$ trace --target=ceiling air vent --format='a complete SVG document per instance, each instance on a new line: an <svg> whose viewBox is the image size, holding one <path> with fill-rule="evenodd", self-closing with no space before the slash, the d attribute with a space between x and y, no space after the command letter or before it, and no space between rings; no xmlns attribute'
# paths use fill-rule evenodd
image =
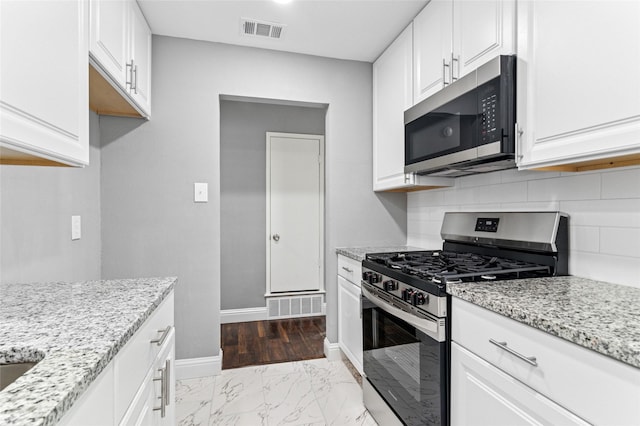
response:
<svg viewBox="0 0 640 426"><path fill-rule="evenodd" d="M253 19L241 18L241 34L248 36L265 37L275 39L281 39L285 25L281 24L260 21Z"/></svg>

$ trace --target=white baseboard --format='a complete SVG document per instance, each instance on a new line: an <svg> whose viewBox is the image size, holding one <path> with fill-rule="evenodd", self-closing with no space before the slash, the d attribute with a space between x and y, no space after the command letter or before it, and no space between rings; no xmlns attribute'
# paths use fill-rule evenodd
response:
<svg viewBox="0 0 640 426"><path fill-rule="evenodd" d="M255 321L267 320L268 316L267 307L259 307L257 308L229 309L225 310L221 310L220 314L220 318L221 324L244 322Z"/></svg>
<svg viewBox="0 0 640 426"><path fill-rule="evenodd" d="M341 360L342 356L339 344L337 343L331 343L326 337L324 340L324 353L326 358L330 361L334 361Z"/></svg>
<svg viewBox="0 0 640 426"><path fill-rule="evenodd" d="M176 379L179 380L201 377L219 375L222 369L222 363L223 351L220 347L218 356L184 359L179 359L175 361Z"/></svg>

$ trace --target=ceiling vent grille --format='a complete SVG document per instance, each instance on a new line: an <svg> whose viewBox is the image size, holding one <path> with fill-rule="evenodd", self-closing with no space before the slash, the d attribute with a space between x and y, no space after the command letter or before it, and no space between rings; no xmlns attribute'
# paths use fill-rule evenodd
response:
<svg viewBox="0 0 640 426"><path fill-rule="evenodd" d="M241 18L241 34L247 36L264 37L274 39L279 39L282 37L285 25L256 20L254 19Z"/></svg>

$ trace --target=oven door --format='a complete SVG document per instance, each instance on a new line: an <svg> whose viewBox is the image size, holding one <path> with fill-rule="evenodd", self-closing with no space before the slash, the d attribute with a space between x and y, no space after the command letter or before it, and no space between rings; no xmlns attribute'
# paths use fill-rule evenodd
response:
<svg viewBox="0 0 640 426"><path fill-rule="evenodd" d="M363 282L362 291L363 346L363 367L366 378L379 395L405 425L432 425L443 426L447 425L448 389L448 354L444 319L426 316L422 318L403 310L401 306L393 306L379 297L374 289L368 289L369 285Z"/></svg>

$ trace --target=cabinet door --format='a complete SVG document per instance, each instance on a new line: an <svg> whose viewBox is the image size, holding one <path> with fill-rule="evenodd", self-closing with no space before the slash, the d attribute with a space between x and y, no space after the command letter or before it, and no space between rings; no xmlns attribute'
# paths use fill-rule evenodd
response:
<svg viewBox="0 0 640 426"><path fill-rule="evenodd" d="M127 65L129 60L128 33L127 35L130 5L130 1L94 0L90 1L90 53L101 66L120 86L125 87L130 78L130 69Z"/></svg>
<svg viewBox="0 0 640 426"><path fill-rule="evenodd" d="M511 0L458 0L453 2L453 47L452 72L456 79L461 77L477 68L488 61L502 54L515 54L515 1Z"/></svg>
<svg viewBox="0 0 640 426"><path fill-rule="evenodd" d="M373 156L374 190L384 190L402 186L406 184L404 170L404 111L412 106L413 95L412 84L412 57L413 53L412 32L412 25L409 25L377 60L373 66Z"/></svg>
<svg viewBox="0 0 640 426"><path fill-rule="evenodd" d="M0 155L3 163L10 163L14 158L18 162L41 158L72 165L86 165L89 161L88 79L88 8L83 0L71 1L22 1L2 0L0 4L0 75Z"/></svg>
<svg viewBox="0 0 640 426"><path fill-rule="evenodd" d="M127 411L119 423L120 426L128 426L132 425L139 426L175 426L175 376L174 372L175 358L175 333L173 329L162 347L161 351L146 375L144 380L134 397ZM164 416L161 409L164 397Z"/></svg>
<svg viewBox="0 0 640 426"><path fill-rule="evenodd" d="M518 160L519 168L544 167L640 153L640 36L640 1L604 1L586 2L564 1L525 1L518 4L517 119L521 132Z"/></svg>
<svg viewBox="0 0 640 426"><path fill-rule="evenodd" d="M483 360L456 343L451 343L451 425L483 425L500 426L549 424L550 425L589 425L581 419Z"/></svg>
<svg viewBox="0 0 640 426"><path fill-rule="evenodd" d="M443 88L447 84L451 82L451 77L449 65L451 60L452 44L453 9L451 0L433 0L425 6L423 10L417 15L413 22L414 40L414 102L417 103Z"/></svg>
<svg viewBox="0 0 640 426"><path fill-rule="evenodd" d="M138 2L131 2L130 27L130 34L131 58L133 65L132 83L129 87L129 93L138 106L148 115L150 115L150 109L151 69L151 48L152 38L151 31L137 3Z"/></svg>
<svg viewBox="0 0 640 426"><path fill-rule="evenodd" d="M363 352L362 325L362 320L360 316L360 288L338 275L338 310L339 314L338 325L338 342L342 350L359 372L363 374L362 361Z"/></svg>

